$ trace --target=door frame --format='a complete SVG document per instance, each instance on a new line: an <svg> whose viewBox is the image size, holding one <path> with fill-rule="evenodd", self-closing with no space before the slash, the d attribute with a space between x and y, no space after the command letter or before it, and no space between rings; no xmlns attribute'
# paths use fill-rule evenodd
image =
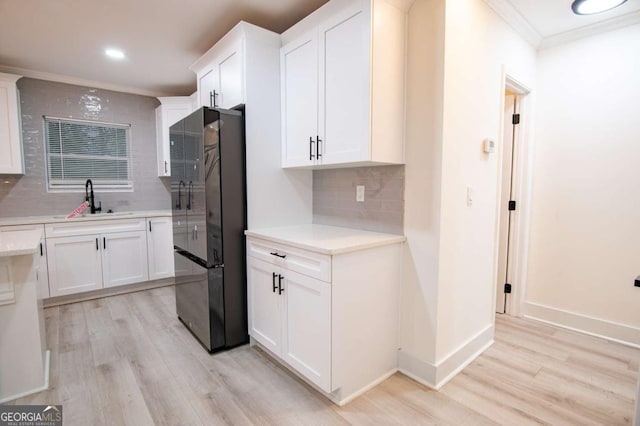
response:
<svg viewBox="0 0 640 426"><path fill-rule="evenodd" d="M533 119L532 114L532 99L531 90L511 75L503 65L500 89L500 116L497 161L498 170L496 210L494 260L494 302L493 311L496 312L495 300L497 295L499 282L498 269L500 250L500 217L501 209L507 207L502 204L501 194L504 180L502 163L503 159L505 114L505 94L507 90L515 93L517 106L521 118L518 130L515 134L514 140L513 169L513 189L514 197L517 202L517 209L511 219L511 243L509 247L509 264L512 288L511 296L507 300L505 314L516 316L522 316L526 289L527 263L530 234L529 229L531 213L533 142L531 132Z"/></svg>

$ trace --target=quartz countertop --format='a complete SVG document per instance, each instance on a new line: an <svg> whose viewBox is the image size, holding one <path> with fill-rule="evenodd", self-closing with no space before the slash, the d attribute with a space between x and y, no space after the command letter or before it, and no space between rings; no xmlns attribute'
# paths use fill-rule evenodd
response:
<svg viewBox="0 0 640 426"><path fill-rule="evenodd" d="M0 233L0 257L5 257L23 255L36 253L39 249L39 244L42 237L42 232L39 228L38 230L6 231Z"/></svg>
<svg viewBox="0 0 640 426"><path fill-rule="evenodd" d="M125 212L105 213L80 215L71 219L66 219L67 214L44 216L32 216L22 217L0 218L0 226L40 224L67 222L76 222L102 220L121 219L128 219L154 217L163 217L172 215L171 210L156 210L154 211L143 211Z"/></svg>
<svg viewBox="0 0 640 426"><path fill-rule="evenodd" d="M263 239L296 247L324 254L333 255L371 248L391 244L400 243L406 240L404 235L387 234L332 226L311 224L312 225L303 225L249 230L245 231L245 236Z"/></svg>

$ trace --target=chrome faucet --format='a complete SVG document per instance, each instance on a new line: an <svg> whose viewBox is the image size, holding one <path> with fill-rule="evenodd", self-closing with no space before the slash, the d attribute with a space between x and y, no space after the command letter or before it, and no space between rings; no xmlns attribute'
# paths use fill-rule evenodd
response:
<svg viewBox="0 0 640 426"><path fill-rule="evenodd" d="M91 179L87 179L85 186L85 194L86 196L85 200L90 203L90 210L91 214L95 214L97 212L101 212L101 202L100 202L98 207L95 206L95 202L93 189L93 185ZM89 187L91 188L89 193Z"/></svg>

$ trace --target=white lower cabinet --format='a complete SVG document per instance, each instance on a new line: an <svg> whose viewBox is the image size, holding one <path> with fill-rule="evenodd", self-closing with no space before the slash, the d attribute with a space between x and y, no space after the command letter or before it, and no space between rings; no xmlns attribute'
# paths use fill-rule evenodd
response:
<svg viewBox="0 0 640 426"><path fill-rule="evenodd" d="M248 257L248 271L251 336L267 349L287 362L301 374L326 392L331 392L330 360L331 328L331 284L299 274L277 265L256 258Z"/></svg>
<svg viewBox="0 0 640 426"><path fill-rule="evenodd" d="M42 298L60 296L171 277L174 275L173 261L172 222L170 217L156 217L125 220L121 219L93 221L69 221L45 225L46 243L43 247L43 258L48 270L48 280L47 295Z"/></svg>
<svg viewBox="0 0 640 426"><path fill-rule="evenodd" d="M102 272L102 261L101 257L99 235L84 235L80 236L63 237L47 239L47 258L49 274L49 281L50 295L53 297L94 290L101 289L103 281Z"/></svg>
<svg viewBox="0 0 640 426"><path fill-rule="evenodd" d="M157 280L174 276L173 238L173 225L171 217L147 218L147 230L148 280Z"/></svg>
<svg viewBox="0 0 640 426"><path fill-rule="evenodd" d="M104 288L148 281L147 246L146 232L142 231L109 234L102 236L102 254L103 284Z"/></svg>
<svg viewBox="0 0 640 426"><path fill-rule="evenodd" d="M392 238L384 245L334 254L329 254L288 245L283 242L284 237L247 235L248 304L249 320L249 333L253 344L258 344L285 365L324 393L334 402L342 405L397 371L397 354L398 286L401 276L401 241ZM311 238L302 238L306 248ZM340 241L350 241L348 235ZM304 235L321 235L319 232Z"/></svg>
<svg viewBox="0 0 640 426"><path fill-rule="evenodd" d="M36 273L38 285L38 299L45 299L50 297L49 282L48 275L47 254L46 239L45 241L44 226L41 224L36 224L34 225L24 225L6 226L0 227L0 232L5 231L34 230L40 230L42 233L42 237L39 246L39 251L37 255L36 266Z"/></svg>

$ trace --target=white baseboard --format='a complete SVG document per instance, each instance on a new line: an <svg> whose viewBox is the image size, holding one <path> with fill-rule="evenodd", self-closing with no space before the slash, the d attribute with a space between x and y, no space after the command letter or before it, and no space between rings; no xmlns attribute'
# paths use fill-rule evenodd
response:
<svg viewBox="0 0 640 426"><path fill-rule="evenodd" d="M49 389L50 365L50 350L46 350L45 354L44 377L44 382L43 386L13 395L0 399L0 404L2 404L40 392Z"/></svg>
<svg viewBox="0 0 640 426"><path fill-rule="evenodd" d="M399 351L399 372L419 382L432 389L437 390L443 386L493 344L494 330L494 324L488 325L446 356L440 361L435 364L422 360L411 354L404 351Z"/></svg>
<svg viewBox="0 0 640 426"><path fill-rule="evenodd" d="M524 317L543 322L563 328L572 330L637 348L640 348L640 328L634 327L628 325L602 319L531 302L525 302L524 307Z"/></svg>

